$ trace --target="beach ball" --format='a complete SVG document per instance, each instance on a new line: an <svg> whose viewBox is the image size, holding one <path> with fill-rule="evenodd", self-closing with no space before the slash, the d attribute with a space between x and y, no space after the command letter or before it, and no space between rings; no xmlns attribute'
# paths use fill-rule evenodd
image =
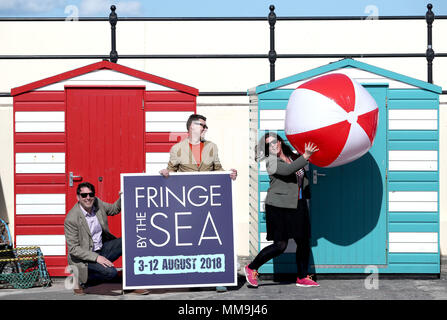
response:
<svg viewBox="0 0 447 320"><path fill-rule="evenodd" d="M311 141L318 146L319 150L312 155L309 160L313 164L320 167L336 167L354 161L362 156L372 147L376 133L378 122L378 107L374 99L363 86L344 74L333 73L315 78L304 83L294 90L289 99L286 111L285 122L285 133L292 146L302 154L304 153L304 144Z"/></svg>

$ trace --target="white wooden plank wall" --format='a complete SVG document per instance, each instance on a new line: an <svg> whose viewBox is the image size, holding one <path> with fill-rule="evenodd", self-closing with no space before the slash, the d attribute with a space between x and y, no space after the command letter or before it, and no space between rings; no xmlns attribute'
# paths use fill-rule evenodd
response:
<svg viewBox="0 0 447 320"><path fill-rule="evenodd" d="M27 133L56 132L65 132L65 112L61 111L29 111L23 112L19 111L15 113L15 132ZM66 215L65 194L16 194L16 215ZM65 173L65 153L16 153L16 173ZM45 256L66 256L65 235L16 235L16 247L39 246Z"/></svg>
<svg viewBox="0 0 447 320"><path fill-rule="evenodd" d="M15 112L15 132L65 132L65 112L61 111L37 111L23 112L17 111L19 112Z"/></svg>
<svg viewBox="0 0 447 320"><path fill-rule="evenodd" d="M186 132L186 123L189 116L194 112L186 111L188 112L180 111L146 111L146 132Z"/></svg>
<svg viewBox="0 0 447 320"><path fill-rule="evenodd" d="M264 109L259 111L259 120L260 130L284 130L285 128L285 121L284 123L286 110L278 110Z"/></svg>
<svg viewBox="0 0 447 320"><path fill-rule="evenodd" d="M65 201L66 194L16 194L16 215L38 215L42 214L47 215L65 215L66 212Z"/></svg>
<svg viewBox="0 0 447 320"><path fill-rule="evenodd" d="M166 168L170 157L170 153L168 152L148 152L150 153L146 153L146 173L153 174L159 174L159 171Z"/></svg>
<svg viewBox="0 0 447 320"><path fill-rule="evenodd" d="M66 255L65 235L16 235L16 246L18 247L39 246L44 256L62 256Z"/></svg>
<svg viewBox="0 0 447 320"><path fill-rule="evenodd" d="M388 169L391 171L438 171L438 150L390 150L388 157L389 161L389 165Z"/></svg>
<svg viewBox="0 0 447 320"><path fill-rule="evenodd" d="M438 130L438 113L436 109L390 109L388 112L389 126L389 130Z"/></svg>
<svg viewBox="0 0 447 320"><path fill-rule="evenodd" d="M434 191L393 191L388 194L389 200L389 212L438 212L438 192ZM396 253L438 253L438 232L389 232L389 252Z"/></svg>
<svg viewBox="0 0 447 320"><path fill-rule="evenodd" d="M16 173L65 173L65 153L16 153Z"/></svg>
<svg viewBox="0 0 447 320"><path fill-rule="evenodd" d="M438 233L434 232L389 232L389 252L394 253L438 253Z"/></svg>
<svg viewBox="0 0 447 320"><path fill-rule="evenodd" d="M265 212L265 200L267 193L266 191L261 191L263 192L259 192L260 209L263 212Z"/></svg>
<svg viewBox="0 0 447 320"><path fill-rule="evenodd" d="M391 212L437 212L439 208L438 201L438 192L434 191L396 191L388 193L388 210ZM438 171L438 150L389 150L389 171ZM390 109L388 114L390 130L438 130L438 113L436 109ZM389 232L389 252L394 253L438 253L438 233L416 232Z"/></svg>
<svg viewBox="0 0 447 320"><path fill-rule="evenodd" d="M388 211L393 212L438 212L438 192L434 191L390 191L388 198L389 202Z"/></svg>

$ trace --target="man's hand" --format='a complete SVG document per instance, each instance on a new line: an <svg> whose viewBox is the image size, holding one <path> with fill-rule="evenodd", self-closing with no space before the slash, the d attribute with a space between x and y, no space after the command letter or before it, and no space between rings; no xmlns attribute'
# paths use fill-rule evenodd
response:
<svg viewBox="0 0 447 320"><path fill-rule="evenodd" d="M232 180L236 180L237 176L237 170L235 169L229 169L233 172L231 174L230 172L230 177Z"/></svg>
<svg viewBox="0 0 447 320"><path fill-rule="evenodd" d="M165 177L169 177L169 170L165 169L163 169L159 171L160 175L164 176Z"/></svg>
<svg viewBox="0 0 447 320"><path fill-rule="evenodd" d="M105 267L113 267L114 265L113 263L106 258L100 255L99 255L96 260L96 262L104 266Z"/></svg>

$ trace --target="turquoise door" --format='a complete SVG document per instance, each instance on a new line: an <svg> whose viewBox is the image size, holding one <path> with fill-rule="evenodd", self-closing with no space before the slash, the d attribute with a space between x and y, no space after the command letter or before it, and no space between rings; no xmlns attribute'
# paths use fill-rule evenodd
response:
<svg viewBox="0 0 447 320"><path fill-rule="evenodd" d="M362 267L359 265L383 265L387 263L387 233L386 204L387 198L386 183L387 153L386 143L387 121L386 98L388 85L363 85L375 99L379 108L379 121L375 141L369 152L359 159L347 164L333 168L321 168L310 165L310 179L312 195L310 204L312 235L312 248L311 265L315 265L318 272L324 272L324 268L336 267Z"/></svg>

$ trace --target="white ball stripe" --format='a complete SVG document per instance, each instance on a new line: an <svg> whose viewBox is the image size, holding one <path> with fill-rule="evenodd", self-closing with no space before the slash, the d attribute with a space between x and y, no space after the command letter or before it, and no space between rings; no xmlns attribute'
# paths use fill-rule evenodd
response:
<svg viewBox="0 0 447 320"><path fill-rule="evenodd" d="M369 150L371 146L369 138L363 129L358 123L353 123L351 127L346 143L343 149L337 159L326 167L333 167L348 163L362 156Z"/></svg>
<svg viewBox="0 0 447 320"><path fill-rule="evenodd" d="M309 131L334 124L346 120L348 114L342 108L331 99L319 93L312 90L297 88L291 95L287 107L285 121L285 130L286 134L295 134Z"/></svg>

